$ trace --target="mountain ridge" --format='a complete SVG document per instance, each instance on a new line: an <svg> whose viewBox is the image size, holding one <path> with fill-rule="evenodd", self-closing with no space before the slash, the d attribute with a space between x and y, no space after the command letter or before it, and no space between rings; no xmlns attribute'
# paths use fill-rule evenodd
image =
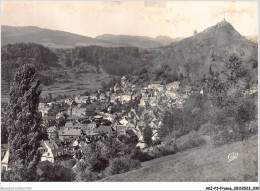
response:
<svg viewBox="0 0 260 191"><path fill-rule="evenodd" d="M72 48L78 46L85 46L94 45L108 47L133 46L143 48L153 48L170 45L173 42L180 39L180 38L173 39L169 37L165 36L159 36L155 38L144 36L117 35L106 34L100 35L94 38L73 33L59 30L54 30L42 28L35 26L25 26L21 27L2 25L1 28L1 34L2 38L1 45L25 42L26 43L37 43L47 47L54 48Z"/></svg>
<svg viewBox="0 0 260 191"><path fill-rule="evenodd" d="M167 46L174 42L178 41L179 40L183 38L181 37L173 38L166 36L158 36L154 38L146 36L141 36L123 35L105 34L101 35L96 36L97 39L100 39L110 41L115 43L119 43L126 44L133 46L147 48L154 48L163 46Z"/></svg>

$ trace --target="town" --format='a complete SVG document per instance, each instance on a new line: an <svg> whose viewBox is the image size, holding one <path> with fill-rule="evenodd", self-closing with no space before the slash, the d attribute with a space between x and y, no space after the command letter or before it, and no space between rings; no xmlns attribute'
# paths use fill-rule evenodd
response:
<svg viewBox="0 0 260 191"><path fill-rule="evenodd" d="M37 150L41 156L41 161L48 161L52 163L56 163L56 158L69 155L75 157L77 152L82 152L85 146L92 142L95 142L109 137L116 138L121 141L130 140L136 143L136 147L144 151L149 148L143 138L143 131L144 127L148 126L153 130L152 139L154 143L161 144L162 140L158 135L158 131L162 124L162 118L161 114L168 108L182 108L185 101L193 93L203 94L203 87L186 85L182 85L178 80L165 85L160 81L156 81L143 88L139 89L134 85L128 82L124 75L120 82L108 91L100 89L96 93L92 93L88 95L78 95L73 98L62 99L55 101L44 103L39 103L39 110L42 115L43 123L48 135L48 140L41 140L41 147ZM9 156L7 144L2 144L2 169L8 169L8 162ZM254 86L250 89L245 91L245 94L252 94L257 92L257 86ZM56 122L60 125L53 126Z"/></svg>
<svg viewBox="0 0 260 191"><path fill-rule="evenodd" d="M125 141L124 137L136 142L136 146L143 150L147 148L147 144L145 143L142 135L142 131L145 126L151 127L153 134L151 140L161 142L157 132L161 125L162 121L160 114L164 109L173 107L182 108L182 105L192 92L191 86L187 86L181 87L179 80L164 86L161 81L156 81L141 89L140 90L127 81L126 77L123 76L120 82L108 91L98 90L96 94L92 93L87 96L78 95L73 98L62 99L55 102L43 103L39 103L39 110L42 114L43 123L47 132L49 140L42 140L39 152L41 155L41 161L48 161L54 164L58 156L69 155L75 156L75 153L84 149L87 144L109 137L117 138L121 141ZM7 145L2 144L2 156L5 156L2 161L2 168L8 169L8 162L9 154L7 150ZM203 88L196 92L203 94ZM58 121L59 126L51 126Z"/></svg>

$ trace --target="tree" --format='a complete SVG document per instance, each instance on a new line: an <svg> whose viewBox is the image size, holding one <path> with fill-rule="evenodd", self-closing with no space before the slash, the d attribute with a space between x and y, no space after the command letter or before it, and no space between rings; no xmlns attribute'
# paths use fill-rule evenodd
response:
<svg viewBox="0 0 260 191"><path fill-rule="evenodd" d="M40 144L40 138L42 134L41 119L41 115L38 110L39 100L41 92L40 81L36 79L36 73L35 68L31 65L27 64L19 68L18 72L15 74L14 81L11 86L9 94L10 98L8 109L8 133L9 135L8 140L10 156L10 162L11 168L15 163L21 169L26 169L26 172L30 172L35 171L39 158L37 151Z"/></svg>
<svg viewBox="0 0 260 191"><path fill-rule="evenodd" d="M43 173L40 177L40 181L71 181L75 180L75 174L70 170L72 169L67 168L62 165L58 164L57 164L53 166L51 165L45 165L42 169Z"/></svg>
<svg viewBox="0 0 260 191"><path fill-rule="evenodd" d="M163 115L163 122L162 126L159 130L158 133L160 138L163 138L171 134L174 130L174 132L179 131L180 133L183 129L183 112L182 110L177 108L173 108L172 110L166 110L164 114Z"/></svg>
<svg viewBox="0 0 260 191"><path fill-rule="evenodd" d="M134 160L129 157L119 157L121 158L116 158L112 160L110 165L109 168L109 174L112 175L118 174L126 172L133 170L138 169L141 167L141 163L137 160Z"/></svg>
<svg viewBox="0 0 260 191"><path fill-rule="evenodd" d="M145 142L149 147L151 145L152 141L152 137L153 133L152 129L148 126L146 126L143 132L143 137Z"/></svg>
<svg viewBox="0 0 260 191"><path fill-rule="evenodd" d="M65 65L66 67L70 67L71 66L71 62L70 58L66 57L65 60Z"/></svg>
<svg viewBox="0 0 260 191"><path fill-rule="evenodd" d="M7 128L6 121L2 116L1 123L1 144L4 144L8 143L8 133Z"/></svg>

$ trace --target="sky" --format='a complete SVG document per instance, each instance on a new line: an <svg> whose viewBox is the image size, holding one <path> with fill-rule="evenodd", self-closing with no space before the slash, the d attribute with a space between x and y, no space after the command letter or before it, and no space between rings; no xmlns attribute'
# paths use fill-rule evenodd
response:
<svg viewBox="0 0 260 191"><path fill-rule="evenodd" d="M200 32L222 20L224 18L234 26L237 31L246 36L258 34L258 1L228 1L224 2L218 1L214 2L196 1L191 1L145 2L141 1L137 2L122 2L118 1L114 2L76 1L44 1L46 2L18 1L15 2L1 1L1 24L12 26L36 26L49 29L65 31L91 37L104 34L114 34L157 37L156 36L184 37L191 36L195 30Z"/></svg>

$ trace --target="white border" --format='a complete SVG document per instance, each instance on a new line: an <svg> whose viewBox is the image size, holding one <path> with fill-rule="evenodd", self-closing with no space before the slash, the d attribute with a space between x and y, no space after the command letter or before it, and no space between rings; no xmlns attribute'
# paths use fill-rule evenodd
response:
<svg viewBox="0 0 260 191"><path fill-rule="evenodd" d="M232 189L235 187L252 187L259 187L259 182L260 178L258 174L258 182L1 182L1 190L204 190L208 187L223 187L231 187ZM259 0L231 0L234 1L258 1L258 19L259 15L260 5ZM223 0L190 0L193 1L225 1ZM166 1L164 0L134 0L137 1ZM3 1L23 1L21 0L0 0ZM260 52L258 48L258 64L260 60L259 57ZM258 173L260 171L259 159L258 161ZM258 33L259 35L259 19L258 21ZM258 66L258 74L260 73L260 69ZM74 1L72 0L62 0L62 1ZM258 137L258 147L260 141ZM173 0L176 1L185 1L183 0ZM258 35L258 43L260 38ZM260 123L258 120L258 128ZM1 22L1 15L0 16L0 24ZM259 151L258 153L258 160L259 158ZM36 1L42 1L40 0L33 0ZM108 1L113 1L113 0L105 0ZM260 96L258 95L258 101ZM258 136L260 133L258 130ZM115 2L119 0L114 0ZM56 0L57 1L61 1L61 0ZM76 0L81 1L83 0ZM1 2L0 7L1 9ZM259 74L258 79L259 81ZM52 1L48 0L46 1ZM94 0L92 1L98 1ZM1 59L1 53L0 56ZM1 91L1 85L0 88ZM1 112L0 115L1 118Z"/></svg>

